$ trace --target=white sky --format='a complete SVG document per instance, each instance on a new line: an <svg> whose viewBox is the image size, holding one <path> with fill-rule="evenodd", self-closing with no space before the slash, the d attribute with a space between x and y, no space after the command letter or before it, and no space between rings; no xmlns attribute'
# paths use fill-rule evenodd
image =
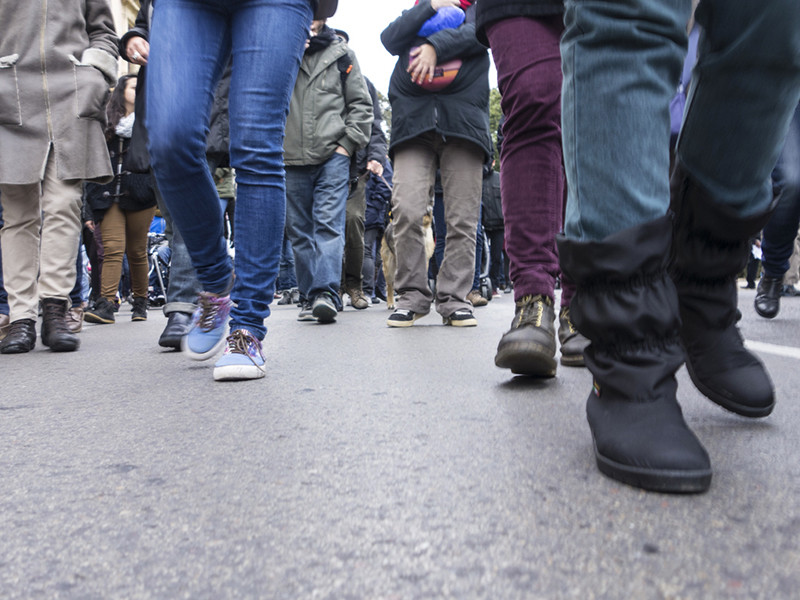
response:
<svg viewBox="0 0 800 600"><path fill-rule="evenodd" d="M328 26L346 31L350 38L349 44L356 54L363 73L367 76L384 96L388 96L389 81L396 62L396 57L391 56L381 44L380 35L384 28L400 15L402 11L414 5L414 0L403 0L399 2L391 0L339 0L337 14L328 20ZM492 61L489 76L491 88L497 87L496 72Z"/></svg>

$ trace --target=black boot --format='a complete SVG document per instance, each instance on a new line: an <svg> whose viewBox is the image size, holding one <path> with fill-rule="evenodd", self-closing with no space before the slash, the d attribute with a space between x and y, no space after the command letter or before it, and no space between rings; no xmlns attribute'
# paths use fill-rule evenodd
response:
<svg viewBox="0 0 800 600"><path fill-rule="evenodd" d="M173 348L177 350L181 350L181 340L187 334L189 330L192 318L191 314L176 312L171 312L168 316L168 322L158 341L159 346L169 348Z"/></svg>
<svg viewBox="0 0 800 600"><path fill-rule="evenodd" d="M93 308L91 308L84 313L84 319L86 322L98 324L111 324L115 323L115 308L111 301L104 297L100 297Z"/></svg>
<svg viewBox="0 0 800 600"><path fill-rule="evenodd" d="M574 325L591 343L584 351L586 365L594 377L594 386L587 403L587 415L593 438L598 468L606 475L624 483L653 491L693 493L707 491L712 477L709 458L701 443L687 426L676 398L677 383L674 375L683 362L683 351L680 345L677 294L667 271L671 238L671 224L668 216L618 233L598 242L578 242L559 236L558 245L562 269L576 284L577 290L569 308Z"/></svg>
<svg viewBox="0 0 800 600"><path fill-rule="evenodd" d="M765 273L759 283L754 303L755 310L762 317L772 319L779 313L780 307L780 298L783 288L783 277L775 278L769 276Z"/></svg>
<svg viewBox="0 0 800 600"><path fill-rule="evenodd" d="M557 366L554 356L556 349L554 322L555 316L552 299L542 295L528 295L517 301L515 314L510 330L503 335L499 343L495 360L496 367L510 369L513 374L547 378L555 377Z"/></svg>
<svg viewBox="0 0 800 600"><path fill-rule="evenodd" d="M32 351L35 346L36 340L35 321L32 319L21 319L11 323L6 336L0 343L0 354L13 354L26 353Z"/></svg>
<svg viewBox="0 0 800 600"><path fill-rule="evenodd" d="M146 297L134 297L133 301L132 316L132 321L147 321L147 312L148 306Z"/></svg>
<svg viewBox="0 0 800 600"><path fill-rule="evenodd" d="M42 343L54 352L68 352L77 350L80 345L80 339L69 328L67 320L68 301L51 298L42 299L43 321L41 333Z"/></svg>
<svg viewBox="0 0 800 600"><path fill-rule="evenodd" d="M772 210L742 219L726 206L714 202L708 193L699 187L678 162L672 178L671 205L674 226L673 259L670 272L677 288L682 324L680 334L686 353L686 366L692 381L705 396L726 409L746 417L763 417L771 414L775 403L772 383L761 361L746 349L736 323L742 317L737 308L737 275L745 266L750 251L748 239L766 226Z"/></svg>

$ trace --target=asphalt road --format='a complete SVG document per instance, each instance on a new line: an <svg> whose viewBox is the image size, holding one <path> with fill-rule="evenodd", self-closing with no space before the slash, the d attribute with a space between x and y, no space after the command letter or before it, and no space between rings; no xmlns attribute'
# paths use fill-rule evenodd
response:
<svg viewBox="0 0 800 600"><path fill-rule="evenodd" d="M296 308L277 306L268 322L266 379L251 382L213 383L212 362L194 363L155 344L166 319L155 309L146 323L131 323L127 305L114 326L85 325L80 352L54 355L40 345L29 355L0 356L0 599L12 599L437 598L637 598L738 598L797 599L800 592L800 299L784 299L782 313L773 321L760 320L752 311L753 291L741 293L743 335L757 346L775 381L779 404L772 416L755 423L717 408L694 389L683 369L679 374L680 398L688 421L709 450L715 470L711 491L698 497L645 493L605 478L596 469L583 407L592 381L586 370L560 367L556 380L539 381L513 376L493 366L495 346L513 316L513 300L506 295L477 310L478 328L445 328L433 313L408 330L387 329L385 304L359 313L349 307L334 325L295 322Z"/></svg>

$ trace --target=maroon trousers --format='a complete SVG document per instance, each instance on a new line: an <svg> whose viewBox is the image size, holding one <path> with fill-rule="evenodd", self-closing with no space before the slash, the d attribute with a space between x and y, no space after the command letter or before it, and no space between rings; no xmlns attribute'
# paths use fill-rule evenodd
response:
<svg viewBox="0 0 800 600"><path fill-rule="evenodd" d="M565 200L565 181L561 140L561 93L562 79L559 41L564 28L561 15L536 19L519 17L495 22L488 27L487 32L498 73L498 83L502 98L502 108L506 118L503 128L504 139L501 151L501 190L506 246L516 301L524 296L541 294L553 298L556 278L560 273L555 237L562 229ZM568 306L574 293L574 285L562 278L561 306Z"/></svg>

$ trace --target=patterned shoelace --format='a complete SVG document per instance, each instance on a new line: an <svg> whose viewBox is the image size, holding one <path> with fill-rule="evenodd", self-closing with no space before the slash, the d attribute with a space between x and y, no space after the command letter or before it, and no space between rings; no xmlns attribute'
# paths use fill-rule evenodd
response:
<svg viewBox="0 0 800 600"><path fill-rule="evenodd" d="M200 313L198 320L199 328L204 332L208 332L220 326L229 311L228 306L228 297L221 297L201 292L198 299L198 310Z"/></svg>
<svg viewBox="0 0 800 600"><path fill-rule="evenodd" d="M242 354L248 356L252 362L258 366L253 357L256 353L261 354L262 348L261 342L256 338L243 330L235 330L232 334L228 336L227 343L227 353Z"/></svg>

